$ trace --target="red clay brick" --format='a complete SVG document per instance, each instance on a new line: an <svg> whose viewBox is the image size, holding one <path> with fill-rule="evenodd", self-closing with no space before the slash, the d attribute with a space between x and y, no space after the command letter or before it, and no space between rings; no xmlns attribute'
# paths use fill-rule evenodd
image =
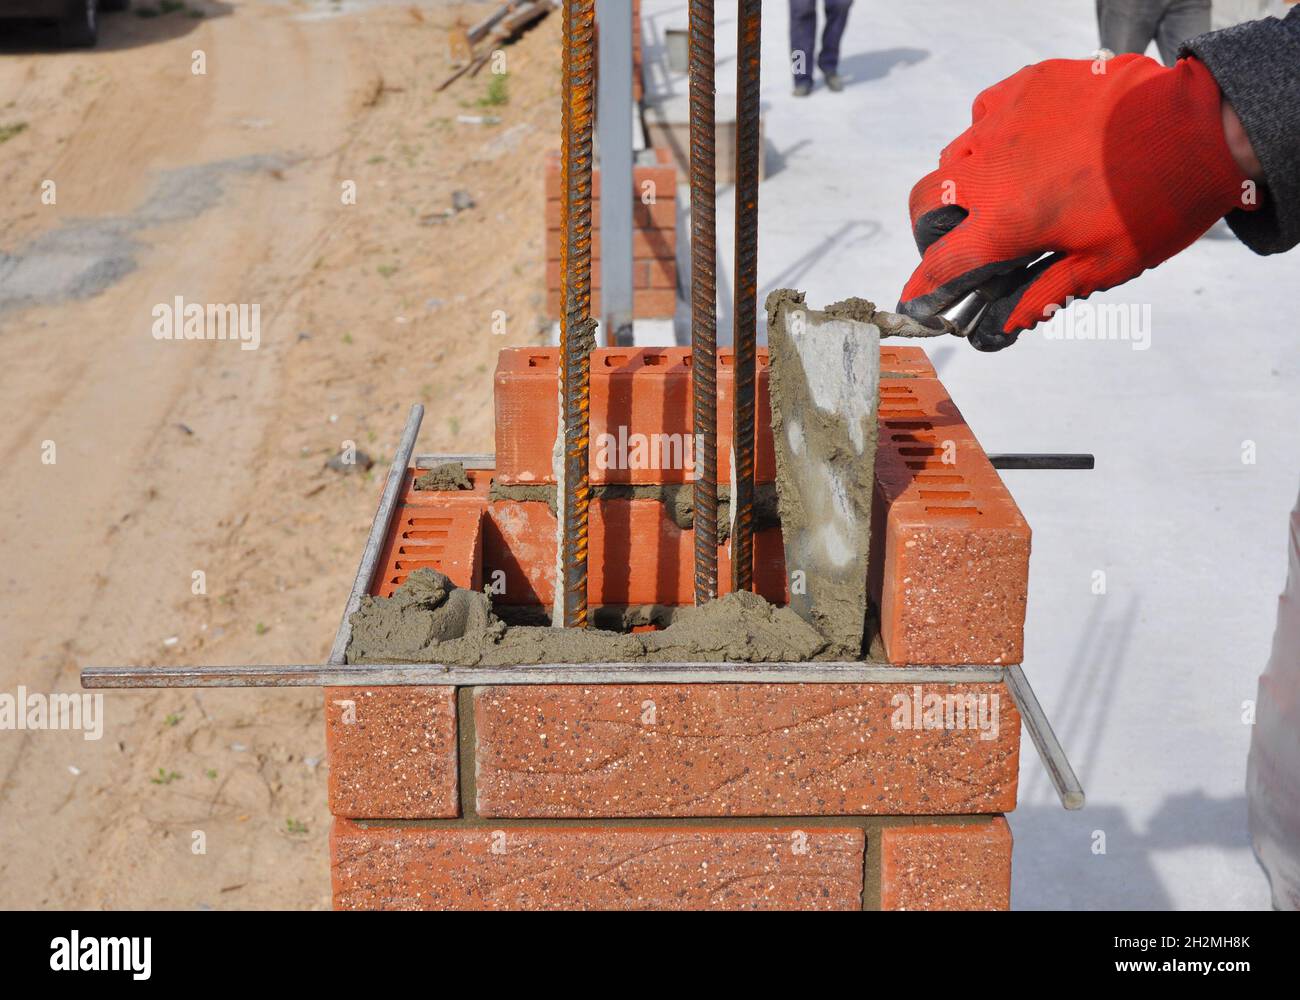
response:
<svg viewBox="0 0 1300 1000"><path fill-rule="evenodd" d="M326 742L329 765L329 807L335 815L370 818L429 818L459 815L456 734L455 689L445 687L367 688L326 688L325 693ZM459 587L482 588L483 518L488 477L474 473L475 490L455 493L416 491L410 486L417 470L408 470L406 482L408 502L398 508L380 561L381 571L372 582L371 594L389 597L412 570L428 566L444 573Z"/></svg>
<svg viewBox="0 0 1300 1000"><path fill-rule="evenodd" d="M897 664L1021 662L1031 534L1027 523L939 380L924 375L929 365L918 348L891 348L888 363L897 370L910 369L918 377L883 379L870 589L881 616L881 634L888 660ZM652 500L621 510L616 501L593 508L592 603L690 603L691 535L674 526ZM593 354L592 441L627 427L628 434L673 433L683 444L690 435L690 373L687 349L600 349ZM556 407L556 349L540 348L503 351L496 376L498 480L504 484L550 483ZM488 564L505 573L507 592L502 603L549 603L553 577L554 519L542 504L492 506ZM390 593L412 568L430 563L446 570L450 560L411 530L409 506L431 503L415 493L399 514L400 535L390 541L379 593ZM760 592L774 600L784 600L785 580L778 533L761 533L756 562ZM687 468L600 468L600 446L593 448L592 482L688 482ZM719 386L719 480L730 479L731 353L721 352ZM764 357L759 368L758 478L761 483L774 477ZM448 511L482 500L486 473L471 494L434 494Z"/></svg>
<svg viewBox="0 0 1300 1000"><path fill-rule="evenodd" d="M633 290L646 289L676 289L676 260L672 259L643 258L633 260ZM561 286L561 271L559 259L547 262L546 277L548 291L558 291ZM592 263L592 289L598 289L602 287L600 259L596 258Z"/></svg>
<svg viewBox="0 0 1300 1000"><path fill-rule="evenodd" d="M889 661L900 664L1019 663L1022 657L1031 534L1029 526L963 418L937 378L882 380L869 590L881 614L881 635Z"/></svg>
<svg viewBox="0 0 1300 1000"><path fill-rule="evenodd" d="M459 816L457 758L457 721L455 688L439 687L330 688L325 691L326 744L329 761L328 793L330 812L337 816L361 818L430 818Z"/></svg>
<svg viewBox="0 0 1300 1000"><path fill-rule="evenodd" d="M652 259L668 262L676 262L676 232L674 228L633 230L633 259ZM545 248L548 261L560 261L562 245L562 234L559 228L545 230ZM602 249L600 232L597 228L592 235L592 248L593 264L600 259Z"/></svg>
<svg viewBox="0 0 1300 1000"><path fill-rule="evenodd" d="M676 260L663 261L656 259L634 259L633 266L634 289L649 288L675 290L677 281ZM559 286L557 269L557 289Z"/></svg>
<svg viewBox="0 0 1300 1000"><path fill-rule="evenodd" d="M591 605L656 604L679 605L693 603L693 531L679 528L658 500L597 500L591 504L588 594ZM556 550L556 518L544 502L497 501L490 504L484 539L484 576L488 581L502 580L504 593L494 593L494 600L506 605L539 604L549 607L553 597ZM755 591L777 603L786 602L784 555L778 528L756 531L754 549ZM719 547L720 593L730 592L730 562L726 545Z"/></svg>
<svg viewBox="0 0 1300 1000"><path fill-rule="evenodd" d="M634 183L628 197L639 203L647 190L652 191L654 200L674 200L676 193L676 169L672 164L654 166L637 166L633 167ZM545 180L545 198L550 201L559 201L562 197L561 177L562 173L558 151L550 151L546 157ZM592 172L592 198L599 199L602 195L601 169L595 168ZM653 186L649 189L644 187L647 183Z"/></svg>
<svg viewBox="0 0 1300 1000"><path fill-rule="evenodd" d="M520 818L921 814L968 814L1014 809L1018 776L1019 717L1011 697L1001 685L931 686L920 695L984 695L986 713L996 704L997 739L984 740L973 719L967 729L924 729L911 709L916 692L913 685L717 684L707 685L494 686L475 690L477 808L481 815Z"/></svg>
<svg viewBox="0 0 1300 1000"><path fill-rule="evenodd" d="M399 505L379 562L381 569L371 587L373 595L389 597L415 569L432 568L445 574L458 586L477 590L482 588L483 518L486 505L484 496L467 497L463 500L448 494L431 494L438 499Z"/></svg>
<svg viewBox="0 0 1300 1000"><path fill-rule="evenodd" d="M676 204L674 199L666 197L658 197L655 201L648 203L637 200L632 204L632 226L638 229L661 229L676 228ZM557 199L545 202L545 229L559 229L561 225L561 201ZM600 212L600 198L593 198L591 208L593 220L598 220Z"/></svg>
<svg viewBox="0 0 1300 1000"><path fill-rule="evenodd" d="M644 96L642 31L640 16L641 5L639 0L632 0L632 24L633 88L633 101L639 103Z"/></svg>
<svg viewBox="0 0 1300 1000"><path fill-rule="evenodd" d="M945 825L898 826L886 828L881 835L881 908L885 910L1007 910L1010 905L1012 835L1005 818L1000 815L987 824L953 826Z"/></svg>
<svg viewBox="0 0 1300 1000"><path fill-rule="evenodd" d="M881 346L881 375L895 375L928 378L936 378L936 372L923 348L910 346L901 346L892 343Z"/></svg>
<svg viewBox="0 0 1300 1000"><path fill-rule="evenodd" d="M591 402L591 479L593 483L687 483L690 471L677 461L672 468L602 468L598 443L606 433L616 441L636 435L674 435L673 443L684 443L692 434L690 351L685 348L601 348L592 353ZM499 354L495 380L496 456L498 481L504 484L554 483L551 459L557 425L558 348L505 350ZM718 476L721 483L730 482L734 372L732 351L720 350L718 372ZM761 484L775 480L775 465L770 424L767 355L765 349L759 353L756 394L758 421L756 447L756 478ZM623 464L665 465L661 461Z"/></svg>
<svg viewBox="0 0 1300 1000"><path fill-rule="evenodd" d="M331 834L331 870L335 909L472 910L559 909L600 910L860 909L865 836L860 829L781 826L758 828L677 826L604 828L600 827L420 828L366 827L341 819L335 821Z"/></svg>
<svg viewBox="0 0 1300 1000"><path fill-rule="evenodd" d="M635 319L671 318L675 314L677 300L675 289L652 288L646 289L634 289L633 300L633 315ZM559 289L548 290L546 304L547 316L554 320L559 320L561 311L561 294ZM599 318L602 306L601 296L598 289L591 293L590 309L591 315Z"/></svg>

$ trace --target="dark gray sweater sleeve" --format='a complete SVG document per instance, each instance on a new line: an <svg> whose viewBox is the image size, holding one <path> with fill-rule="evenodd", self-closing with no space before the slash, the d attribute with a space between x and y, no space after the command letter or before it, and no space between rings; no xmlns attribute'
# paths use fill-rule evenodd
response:
<svg viewBox="0 0 1300 1000"><path fill-rule="evenodd" d="M1234 211L1226 218L1231 228L1244 243L1259 254L1286 252L1300 243L1300 7L1281 19L1270 17L1192 38L1183 47L1183 54L1193 55L1206 65L1238 115L1263 168L1265 189L1257 212Z"/></svg>

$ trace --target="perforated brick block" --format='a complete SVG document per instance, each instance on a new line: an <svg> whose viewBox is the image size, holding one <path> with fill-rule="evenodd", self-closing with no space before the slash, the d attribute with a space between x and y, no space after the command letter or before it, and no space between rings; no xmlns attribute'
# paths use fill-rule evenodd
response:
<svg viewBox="0 0 1300 1000"><path fill-rule="evenodd" d="M869 589L881 615L881 636L889 661L901 664L1019 663L1022 658L1031 534L1028 524L942 384L935 378L882 380Z"/></svg>
<svg viewBox="0 0 1300 1000"><path fill-rule="evenodd" d="M590 474L592 483L685 483L692 479L693 435L690 354L687 348L603 349L593 351L591 366L591 447ZM558 425L558 348L506 350L499 354L495 382L497 480L504 484L553 483L552 452ZM734 358L730 350L718 351L718 482L730 482L733 440ZM766 351L759 354L756 383L756 482L774 482L775 466L770 426Z"/></svg>
<svg viewBox="0 0 1300 1000"><path fill-rule="evenodd" d="M679 528L658 500L596 500L591 504L589 518L588 597L590 605L654 604L681 605L693 603L693 530ZM484 566L487 579L495 581L494 600L506 605L539 604L549 607L553 599L556 550L556 518L544 502L495 501L490 506L485 532ZM755 532L753 562L755 590L777 604L786 602L784 555L778 529L771 528ZM730 592L730 547L719 545L719 580L721 593Z"/></svg>

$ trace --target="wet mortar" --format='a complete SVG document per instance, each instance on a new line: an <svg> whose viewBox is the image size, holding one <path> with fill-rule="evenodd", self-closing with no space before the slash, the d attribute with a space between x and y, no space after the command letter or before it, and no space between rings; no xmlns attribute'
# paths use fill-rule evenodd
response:
<svg viewBox="0 0 1300 1000"><path fill-rule="evenodd" d="M447 462L431 468L415 480L414 489L418 491L449 491L472 490L473 486L463 465L458 462Z"/></svg>
<svg viewBox="0 0 1300 1000"><path fill-rule="evenodd" d="M654 632L624 633L595 629L563 629L540 626L508 626L494 613L487 594L455 587L446 576L428 568L412 573L390 598L365 597L351 619L352 634L348 649L349 663L437 662L450 665L487 667L553 663L630 662L795 662L836 658L836 652L816 630L788 608L774 606L755 593L732 593L702 606L679 609L669 627Z"/></svg>
<svg viewBox="0 0 1300 1000"><path fill-rule="evenodd" d="M766 302L770 363L770 392L780 515L787 573L802 572L802 587L791 586L791 606L837 646L846 660L859 658L866 640L868 611L867 578L877 433L879 334L869 323L876 307L864 299L850 299L819 312L807 306L802 292L785 289L772 292Z"/></svg>

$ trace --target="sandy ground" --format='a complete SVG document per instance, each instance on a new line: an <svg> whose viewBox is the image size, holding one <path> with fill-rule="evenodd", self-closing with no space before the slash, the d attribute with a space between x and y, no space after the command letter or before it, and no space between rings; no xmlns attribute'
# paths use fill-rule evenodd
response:
<svg viewBox="0 0 1300 1000"><path fill-rule="evenodd" d="M422 450L491 450L490 374L499 348L538 341L543 292L539 164L558 127L558 17L507 50L507 103L483 108L489 73L434 94L446 72L444 30L458 11L444 4L356 5L198 2L202 17L107 15L97 51L60 52L39 31L9 31L0 47L0 127L20 125L0 147L0 521L0 692L76 691L79 667L94 664L314 662L326 657L406 410L416 400L429 407L420 442ZM329 898L321 694L313 690L109 693L102 740L74 732L0 732L0 907L327 907ZM151 336L154 304L187 301L261 304L261 348L244 352L233 342L164 342ZM380 463L368 474L327 472L322 463L350 439ZM456 189L469 192L475 206L441 221ZM460 114L499 116L497 125L458 124ZM53 180L56 204L42 203L42 181ZM494 310L506 313L505 334L493 332ZM206 74L192 73L195 51L205 54ZM342 202L347 181L356 182L355 205Z"/></svg>
<svg viewBox="0 0 1300 1000"><path fill-rule="evenodd" d="M1024 667L1089 795L1087 809L1063 811L1027 738L1022 742L1020 800L1014 814L1013 907L1099 909L1268 908L1268 885L1248 846L1244 781L1251 727L1243 720L1269 653L1279 594L1285 580L1288 518L1300 484L1300 362L1288 296L1300 276L1300 252L1259 258L1225 232L1213 232L1166 265L1091 300L1144 314L1145 340L1069 340L1030 332L1010 350L986 356L957 343L927 345L941 376L984 446L991 451L1080 451L1097 455L1093 473L1007 472L1003 476L1034 531ZM816 306L854 295L894 302L918 260L907 213L908 190L935 165L940 148L968 126L974 95L1032 61L1087 57L1097 46L1094 0L981 0L977 19L968 0L893 3L859 0L852 9L840 57L846 90L795 99L783 69L788 53L787 4L764 4L762 85L768 169L760 194L759 297L775 288L795 286ZM718 203L720 340L730 335L733 201L724 191ZM657 63L664 29L687 23L684 0L644 0L647 61ZM734 99L735 21L718 5L718 106ZM683 91L683 79L656 77L651 89Z"/></svg>

